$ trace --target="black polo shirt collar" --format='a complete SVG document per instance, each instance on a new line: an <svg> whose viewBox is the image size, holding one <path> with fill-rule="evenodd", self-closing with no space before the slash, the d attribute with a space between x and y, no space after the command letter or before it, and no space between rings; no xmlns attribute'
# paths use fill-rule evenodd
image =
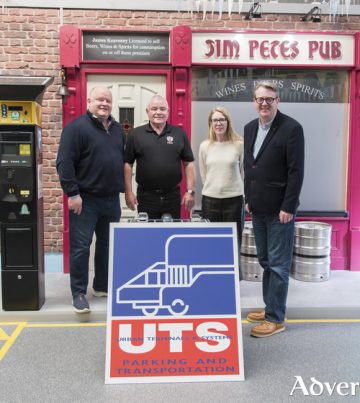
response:
<svg viewBox="0 0 360 403"><path fill-rule="evenodd" d="M171 132L171 128L169 126L167 122L166 123L164 128L160 135L156 132L149 122L146 127L146 132L152 133L157 135L155 136L163 136L167 133L169 133Z"/></svg>

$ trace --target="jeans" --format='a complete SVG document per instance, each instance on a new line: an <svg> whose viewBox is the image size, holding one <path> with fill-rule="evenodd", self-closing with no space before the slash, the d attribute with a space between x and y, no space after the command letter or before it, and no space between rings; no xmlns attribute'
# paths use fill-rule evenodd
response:
<svg viewBox="0 0 360 403"><path fill-rule="evenodd" d="M76 215L71 210L69 214L70 230L70 282L72 295L87 294L89 263L90 246L92 242L94 231L96 235L94 266L95 277L94 275L93 288L98 291L107 291L108 287L108 268L109 246L109 232L110 222L119 222L121 214L119 196L100 197L92 195L82 195L82 211L80 215Z"/></svg>
<svg viewBox="0 0 360 403"><path fill-rule="evenodd" d="M145 190L138 186L137 192L138 204L138 212L144 212L148 214L148 218L153 220L156 219L161 219L163 214L170 214L173 219L180 219L181 201L180 188L176 187L171 189Z"/></svg>
<svg viewBox="0 0 360 403"><path fill-rule="evenodd" d="M265 316L266 320L276 323L280 323L284 322L290 272L292 260L294 235L294 227L295 217L289 222L285 224L280 223L278 214L259 214L253 213L252 217L253 227L258 258L260 264L264 269L262 282L263 294L263 298L265 305Z"/></svg>
<svg viewBox="0 0 360 403"><path fill-rule="evenodd" d="M206 196L202 196L202 218L210 220L210 222L235 222L237 226L238 253L239 267L239 277L241 281L242 275L240 265L240 254L242 235L244 224L245 213L243 200L243 196L240 196L228 198L215 198Z"/></svg>

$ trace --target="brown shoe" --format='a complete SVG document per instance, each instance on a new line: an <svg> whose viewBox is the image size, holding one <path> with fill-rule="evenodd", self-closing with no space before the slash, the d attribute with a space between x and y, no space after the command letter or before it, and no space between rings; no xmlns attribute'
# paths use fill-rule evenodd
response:
<svg viewBox="0 0 360 403"><path fill-rule="evenodd" d="M262 324L255 326L251 329L251 336L260 338L265 337L271 336L277 333L281 332L285 330L285 327L283 323L275 323L264 320Z"/></svg>
<svg viewBox="0 0 360 403"><path fill-rule="evenodd" d="M246 320L249 322L263 322L265 319L265 310L258 312L252 312L248 314Z"/></svg>

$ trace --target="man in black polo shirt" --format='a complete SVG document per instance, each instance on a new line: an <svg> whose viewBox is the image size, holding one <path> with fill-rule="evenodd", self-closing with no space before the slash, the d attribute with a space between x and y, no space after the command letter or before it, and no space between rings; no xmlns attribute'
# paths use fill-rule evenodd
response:
<svg viewBox="0 0 360 403"><path fill-rule="evenodd" d="M128 135L125 154L125 197L127 206L134 211L137 205L138 213L143 212L148 214L149 219L160 219L163 214L170 214L175 219L180 219L181 204L184 204L186 209L191 210L194 205L195 174L193 154L186 133L180 128L167 123L169 112L167 101L161 95L155 95L151 99L146 110L149 120L148 124L133 129ZM180 189L179 185L182 178L182 161L186 179L187 190L181 201ZM137 196L132 189L132 166L136 160L136 168Z"/></svg>

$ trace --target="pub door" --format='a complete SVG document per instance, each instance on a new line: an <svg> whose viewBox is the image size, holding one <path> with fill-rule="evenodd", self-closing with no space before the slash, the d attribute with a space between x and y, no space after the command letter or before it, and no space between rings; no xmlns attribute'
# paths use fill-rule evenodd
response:
<svg viewBox="0 0 360 403"><path fill-rule="evenodd" d="M106 75L90 74L87 77L87 93L89 93L90 89L96 86L106 86L111 90L113 99L112 114L116 120L122 124L125 134L127 134L131 128L139 126L148 122L146 108L152 96L156 94L166 97L166 76L158 75L124 75L110 74ZM134 218L137 213L127 208L125 201L125 196L121 192L120 199L122 212L121 221L127 221L132 218ZM95 242L91 245L89 265L93 269ZM134 172L136 167L134 165L133 174L133 188L136 192L136 185Z"/></svg>
<svg viewBox="0 0 360 403"><path fill-rule="evenodd" d="M112 113L115 119L122 124L125 134L127 134L131 128L139 126L148 122L146 108L152 96L158 94L166 97L166 75L126 75L108 74L106 75L92 74L87 75L87 76L87 94L91 88L99 85L108 87L111 90L113 98ZM125 201L124 193L120 197L122 212L122 220L127 220L134 217L136 213L127 208ZM134 175L133 174L133 189L137 190ZM135 173L135 166L133 171Z"/></svg>

